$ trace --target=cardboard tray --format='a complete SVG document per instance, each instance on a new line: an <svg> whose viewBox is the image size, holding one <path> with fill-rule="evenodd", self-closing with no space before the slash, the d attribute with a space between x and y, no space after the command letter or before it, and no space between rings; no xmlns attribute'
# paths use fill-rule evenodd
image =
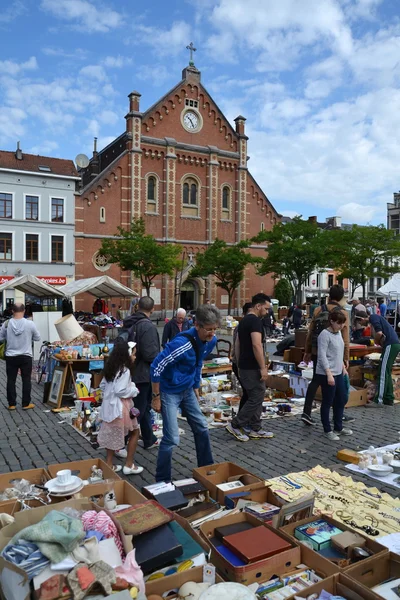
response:
<svg viewBox="0 0 400 600"><path fill-rule="evenodd" d="M104 494L114 491L117 504L130 504L131 506L145 502L147 500L140 492L140 491L125 480L111 481L87 485L81 491L74 495L74 498L79 499L88 499L102 509L104 506Z"/></svg>
<svg viewBox="0 0 400 600"><path fill-rule="evenodd" d="M179 591L179 588L185 583L191 581L198 583L203 583L203 567L201 566L187 570L187 571L166 577L146 583L145 591L147 596L149 596L153 594L162 596L168 592L174 590ZM216 572L215 583L221 583L223 580ZM168 599L173 599L177 598L177 595L168 595Z"/></svg>
<svg viewBox="0 0 400 600"><path fill-rule="evenodd" d="M366 588L350 578L346 575L341 573L332 576L327 579L317 583L301 592L297 592L295 596L290 596L288 600L295 598L307 598L313 594L319 594L324 590L329 593L342 596L348 600L377 600L379 597L374 594L371 590L367 590Z"/></svg>
<svg viewBox="0 0 400 600"><path fill-rule="evenodd" d="M33 484L42 485L51 479L51 477L46 469L40 468L22 471L15 471L0 475L0 492L3 492L7 488L12 487L11 481L15 479L24 479L28 481ZM5 503L9 504L10 500L0 501L0 507L2 507Z"/></svg>
<svg viewBox="0 0 400 600"><path fill-rule="evenodd" d="M350 531L359 535L365 539L365 547L373 553L372 556L361 561L363 565L366 565L373 561L378 557L384 556L388 554L388 549L371 538L365 536L358 530L354 529L343 523L332 518L325 514L315 515L284 526L279 530L286 533L290 537L297 542L300 542L295 537L295 529L299 526L319 519L323 519L335 526L344 531ZM339 572L348 573L355 565L351 565L343 568L337 567ZM317 553L321 561L333 564L330 560L320 555L315 551L310 549L310 552Z"/></svg>
<svg viewBox="0 0 400 600"><path fill-rule="evenodd" d="M345 408L360 406L364 406L367 402L367 390L363 388L356 387L355 390L350 392L348 401ZM322 395L321 388L319 388L315 396L315 400L322 400Z"/></svg>
<svg viewBox="0 0 400 600"><path fill-rule="evenodd" d="M103 473L104 479L122 480L121 479L118 474L113 471L102 459L86 459L88 460L75 461L67 463L53 464L48 466L48 471L51 477L49 478L55 478L59 470L69 469L72 471L77 471L80 478L86 481L91 475L91 468L94 466L101 469Z"/></svg>
<svg viewBox="0 0 400 600"><path fill-rule="evenodd" d="M21 503L17 500L10 500L6 502L0 503L0 513L4 513L13 516L17 513L21 512L22 508ZM38 500L25 500L24 503L26 505L31 509L43 507L45 505ZM51 499L53 508L57 510L57 504L65 501L65 498L58 498L52 497Z"/></svg>
<svg viewBox="0 0 400 600"><path fill-rule="evenodd" d="M247 491L260 488L265 486L265 481L250 472L244 468L232 462L223 462L197 468L193 470L193 478L200 482L209 490L211 498L223 505L225 495L235 492ZM244 475L248 476L248 484L236 489L228 491L223 491L215 487L219 484L235 480Z"/></svg>
<svg viewBox="0 0 400 600"><path fill-rule="evenodd" d="M282 531L278 531L247 513L239 513L207 522L200 526L200 534L208 543L211 547L211 561L216 567L221 575L224 579L248 585L257 581L265 581L275 574L282 574L289 571L293 571L296 566L301 563L301 549L292 538ZM234 567L218 552L210 542L210 538L214 537L214 532L215 528L246 521L257 527L261 525L273 531L279 535L291 544L292 548L265 559L240 567Z"/></svg>
<svg viewBox="0 0 400 600"><path fill-rule="evenodd" d="M390 552L385 555L377 556L367 562L363 561L353 566L347 570L346 574L354 580L361 584L364 590L367 590L374 595L375 599L383 597L369 589L376 586L393 577L398 578L400 577L400 555Z"/></svg>

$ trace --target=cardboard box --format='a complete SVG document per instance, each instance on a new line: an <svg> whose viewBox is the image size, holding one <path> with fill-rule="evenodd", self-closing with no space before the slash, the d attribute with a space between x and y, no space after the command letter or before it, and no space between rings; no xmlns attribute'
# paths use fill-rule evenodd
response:
<svg viewBox="0 0 400 600"><path fill-rule="evenodd" d="M21 511L22 507L21 503L17 500L8 500L10 501L0 503L0 513L4 513L13 516ZM24 500L24 504L31 509L42 507L44 506L43 503L38 500ZM56 510L58 504L65 501L65 498L59 498L51 497L51 504Z"/></svg>
<svg viewBox="0 0 400 600"><path fill-rule="evenodd" d="M91 484L84 487L81 491L74 495L74 498L80 499L87 498L99 507L104 509L104 494L114 491L116 501L118 505L125 504L134 505L142 503L147 500L140 492L140 491L125 480L116 480L114 481L104 482L96 484Z"/></svg>
<svg viewBox="0 0 400 600"><path fill-rule="evenodd" d="M359 535L365 540L364 547L374 554L372 556L361 561L365 565L379 557L384 556L388 554L388 549L371 538L364 536L360 531L353 529L344 523L340 522L325 514L317 518L322 518L331 524L337 527L343 531L350 531ZM295 529L300 525L306 524L316 520L316 516L314 515L305 519L286 525L280 529L295 540ZM352 565L345 567L338 567L339 572L347 572L354 567ZM332 561L326 558L318 554L321 564ZM310 553L315 551L310 549Z"/></svg>
<svg viewBox="0 0 400 600"><path fill-rule="evenodd" d="M47 513L54 509L59 510L68 507L83 511L97 509L94 505L86 500L71 500L59 503L55 506L50 505L37 508L33 510L22 511L15 514L15 522L3 528L0 532L0 553L13 537L17 533L28 526L35 524L41 521ZM30 600L31 596L29 581L24 571L17 566L12 564L5 560L0 556L0 586L5 600Z"/></svg>
<svg viewBox="0 0 400 600"><path fill-rule="evenodd" d="M48 470L41 468L37 468L39 469L34 469L22 471L15 471L0 475L0 492L3 492L5 489L13 487L11 482L16 479L24 479L28 481L32 484L42 485L51 479ZM5 503L9 503L10 499L6 501L0 501L0 508Z"/></svg>
<svg viewBox="0 0 400 600"><path fill-rule="evenodd" d="M309 542L317 552L323 549L331 546L331 537L344 532L341 529L330 523L321 515L321 518L317 518L310 523L298 524L294 531L294 536L296 540ZM313 531L310 533L307 528L311 527ZM327 527L330 527L329 531L325 531Z"/></svg>
<svg viewBox="0 0 400 600"><path fill-rule="evenodd" d="M88 460L75 461L67 463L48 465L48 471L52 479L57 476L57 472L64 469L70 469L71 471L75 471L77 476L86 481L91 475L91 468L94 466L102 470L104 479L122 480L121 479L118 474L113 471L102 459L86 459Z"/></svg>
<svg viewBox="0 0 400 600"><path fill-rule="evenodd" d="M248 495L243 499L246 501L262 503L267 502L276 506L281 507L286 503L282 499L275 495L269 486L264 486L264 487L250 491L249 495ZM236 506L240 498L234 498L233 501L234 506Z"/></svg>
<svg viewBox="0 0 400 600"><path fill-rule="evenodd" d="M368 589L371 593L371 588L376 586L391 578L400 578L400 555L390 552L386 553L388 554L374 557L374 560L362 561L348 569L346 574L354 580L361 584L365 590ZM375 598L382 598L380 594L375 594Z"/></svg>
<svg viewBox="0 0 400 600"><path fill-rule="evenodd" d="M367 402L367 390L363 388L356 387L356 389L350 392L348 401L345 408L360 406L364 406ZM315 400L322 400L322 392L320 387L315 396Z"/></svg>
<svg viewBox="0 0 400 600"><path fill-rule="evenodd" d="M248 585L257 581L261 582L266 580L275 574L282 574L293 570L301 561L301 552L300 548L292 538L280 530L279 531L273 528L247 513L238 513L207 522L200 526L200 535L211 545L211 561L216 567L224 579ZM268 558L246 565L239 567L235 567L224 558L215 548L211 543L210 540L214 535L215 528L246 521L256 527L261 525L277 533L287 541L292 544L291 548Z"/></svg>
<svg viewBox="0 0 400 600"><path fill-rule="evenodd" d="M343 597L347 600L377 600L377 596L349 577L347 575L340 573L311 586L300 592L296 593L296 598L307 598L313 594L319 595L324 590L333 595L338 595ZM288 600L295 597L295 596L291 596Z"/></svg>
<svg viewBox="0 0 400 600"><path fill-rule="evenodd" d="M362 367L359 365L355 365L357 366L352 366L348 368L348 373L350 380L351 385L359 387L363 387L363 381L364 377Z"/></svg>
<svg viewBox="0 0 400 600"><path fill-rule="evenodd" d="M201 566L189 570L166 577L161 578L150 582L146 582L146 595L149 596L153 594L162 596L167 592L171 590L175 590L179 591L179 588L185 583L191 581L197 583L201 583L204 581L203 574L203 567ZM215 583L221 583L223 580L216 572ZM177 598L177 595L168 595L168 599L172 599Z"/></svg>
<svg viewBox="0 0 400 600"><path fill-rule="evenodd" d="M308 386L310 382L307 378L297 375L291 375L289 380L290 386L296 396L301 397L305 397L307 392Z"/></svg>
<svg viewBox="0 0 400 600"><path fill-rule="evenodd" d="M304 349L306 344L306 341L308 333L308 329L302 328L295 330L295 347L298 348Z"/></svg>
<svg viewBox="0 0 400 600"><path fill-rule="evenodd" d="M225 462L197 468L193 470L193 478L202 483L209 491L211 497L222 505L224 504L224 496L234 491L238 492L242 492L260 488L265 486L265 481L258 476L254 475L244 468L231 462ZM220 484L241 479L244 486L235 490L225 491L219 490L216 486Z"/></svg>
<svg viewBox="0 0 400 600"><path fill-rule="evenodd" d="M273 375L269 375L266 381L266 387L271 389L280 391L285 392L289 389L290 386L289 379L281 376Z"/></svg>

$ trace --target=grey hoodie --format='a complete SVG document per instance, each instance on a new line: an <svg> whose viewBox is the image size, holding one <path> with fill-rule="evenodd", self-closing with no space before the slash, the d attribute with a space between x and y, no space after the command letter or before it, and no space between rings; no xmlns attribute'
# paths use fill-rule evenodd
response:
<svg viewBox="0 0 400 600"><path fill-rule="evenodd" d="M0 341L7 340L6 352L6 356L10 357L23 355L32 357L32 341L40 341L40 335L33 321L28 320L24 318L20 319L15 319L13 318L3 324L0 331Z"/></svg>

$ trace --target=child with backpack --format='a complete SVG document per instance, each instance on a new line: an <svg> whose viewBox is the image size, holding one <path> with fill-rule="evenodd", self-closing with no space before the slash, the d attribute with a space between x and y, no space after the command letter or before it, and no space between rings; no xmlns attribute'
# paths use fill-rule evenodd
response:
<svg viewBox="0 0 400 600"><path fill-rule="evenodd" d="M143 467L135 465L133 461L137 446L139 437L138 411L134 408L132 398L137 396L139 392L135 384L131 380L135 356L135 343L119 340L114 345L113 349L104 366L104 376L100 384L103 395L103 400L100 411L100 417L102 421L98 437L99 448L106 448L107 454L106 463L117 472L121 470L121 465L113 466L113 454L125 446L125 437L129 435L126 463L122 470L125 475L139 474L143 471Z"/></svg>
<svg viewBox="0 0 400 600"><path fill-rule="evenodd" d="M352 435L352 430L343 428L343 416L348 397L344 376L348 374L343 360L344 352L344 343L341 331L346 321L346 315L341 311L331 311L328 318L328 327L321 332L318 337L318 354L316 370L316 378L322 389L321 420L326 437L332 441L340 441L340 435ZM333 406L334 431L332 431L330 420L330 410Z"/></svg>

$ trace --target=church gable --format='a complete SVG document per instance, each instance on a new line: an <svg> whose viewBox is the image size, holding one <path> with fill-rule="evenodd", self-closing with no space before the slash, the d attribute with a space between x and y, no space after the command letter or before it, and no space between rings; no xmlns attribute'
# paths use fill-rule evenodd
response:
<svg viewBox="0 0 400 600"><path fill-rule="evenodd" d="M238 137L235 131L201 83L200 78L200 72L194 67L189 67L183 70L183 80L172 90L143 114L142 123L142 136L162 139L166 137L173 138L182 143L200 146L215 146L222 150L234 153L238 152Z"/></svg>

